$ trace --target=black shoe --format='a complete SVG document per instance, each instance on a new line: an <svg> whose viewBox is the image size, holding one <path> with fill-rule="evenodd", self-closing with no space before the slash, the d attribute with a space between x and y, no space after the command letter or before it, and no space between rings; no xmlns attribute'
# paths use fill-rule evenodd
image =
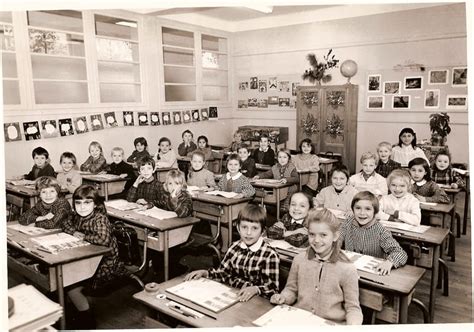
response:
<svg viewBox="0 0 474 332"><path fill-rule="evenodd" d="M85 311L78 311L76 318L76 323L75 325L76 329L85 330L92 330L96 329L96 321L91 309L89 309Z"/></svg>

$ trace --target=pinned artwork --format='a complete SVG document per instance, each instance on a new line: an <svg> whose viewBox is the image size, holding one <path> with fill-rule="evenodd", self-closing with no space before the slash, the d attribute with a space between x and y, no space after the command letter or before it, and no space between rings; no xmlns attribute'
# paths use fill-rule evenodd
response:
<svg viewBox="0 0 474 332"><path fill-rule="evenodd" d="M238 108L248 108L248 101L246 100L238 100Z"/></svg>
<svg viewBox="0 0 474 332"><path fill-rule="evenodd" d="M249 82L240 82L239 85L239 89L240 91L244 91L249 89Z"/></svg>
<svg viewBox="0 0 474 332"><path fill-rule="evenodd" d="M40 130L38 121L33 121L31 122L25 122L24 121L23 126L25 137L26 140L36 140L41 138Z"/></svg>
<svg viewBox="0 0 474 332"><path fill-rule="evenodd" d="M104 113L105 123L106 123L106 127L109 128L117 127L118 125L115 114L115 112L106 112L108 113Z"/></svg>
<svg viewBox="0 0 474 332"><path fill-rule="evenodd" d="M60 119L58 120L59 126L59 131L61 136L69 136L74 135L74 133L72 125L72 119L70 118L66 118L68 119Z"/></svg>
<svg viewBox="0 0 474 332"><path fill-rule="evenodd" d="M86 118L87 117L84 116L80 117L74 118L74 123L75 129L77 134L81 134L85 133L89 131L87 124Z"/></svg>
<svg viewBox="0 0 474 332"><path fill-rule="evenodd" d="M193 122L197 122L200 121L200 114L198 109L194 109L196 110L192 110L192 120Z"/></svg>
<svg viewBox="0 0 474 332"><path fill-rule="evenodd" d="M148 120L148 113L146 112L138 112L138 122L139 126L147 126L149 125Z"/></svg>
<svg viewBox="0 0 474 332"><path fill-rule="evenodd" d="M201 117L202 121L207 121L209 118L209 112L207 108L202 108L201 111Z"/></svg>
<svg viewBox="0 0 474 332"><path fill-rule="evenodd" d="M258 87L259 92L267 92L267 81L265 80L259 80Z"/></svg>
<svg viewBox="0 0 474 332"><path fill-rule="evenodd" d="M455 87L466 87L467 85L467 67L455 67L457 68L453 68L452 79L452 86Z"/></svg>
<svg viewBox="0 0 474 332"><path fill-rule="evenodd" d="M217 107L209 107L209 120L217 120L218 118L218 111Z"/></svg>
<svg viewBox="0 0 474 332"><path fill-rule="evenodd" d="M368 75L368 92L380 92L381 90L381 75L379 74Z"/></svg>
<svg viewBox="0 0 474 332"><path fill-rule="evenodd" d="M133 112L131 111L123 111L123 120L124 126L134 126L134 121Z"/></svg>
<svg viewBox="0 0 474 332"><path fill-rule="evenodd" d="M59 135L57 124L57 120L44 120L42 121L41 122L41 133L43 138L47 138L58 137Z"/></svg>
<svg viewBox="0 0 474 332"><path fill-rule="evenodd" d="M279 98L279 107L289 107L290 98Z"/></svg>
<svg viewBox="0 0 474 332"><path fill-rule="evenodd" d="M185 110L187 111L183 111L183 121L184 123L188 123L191 122L191 111L189 110Z"/></svg>
<svg viewBox="0 0 474 332"><path fill-rule="evenodd" d="M278 105L279 101L279 100L278 96L269 96L268 99L268 104L271 105Z"/></svg>
<svg viewBox="0 0 474 332"><path fill-rule="evenodd" d="M22 141L20 129L20 125L17 121L13 123L5 123L4 126L5 142Z"/></svg>
<svg viewBox="0 0 474 332"><path fill-rule="evenodd" d="M296 89L300 84L299 82L295 82L293 83L292 84L292 96L296 96Z"/></svg>
<svg viewBox="0 0 474 332"><path fill-rule="evenodd" d="M156 126L160 125L160 121L159 112L150 112L150 122L151 126Z"/></svg>
<svg viewBox="0 0 474 332"><path fill-rule="evenodd" d="M268 81L268 90L277 90L277 77L270 77Z"/></svg>
<svg viewBox="0 0 474 332"><path fill-rule="evenodd" d="M102 117L102 115L100 114L90 115L91 127L93 131L95 131L99 130L103 130L104 128Z"/></svg>
<svg viewBox="0 0 474 332"><path fill-rule="evenodd" d="M178 125L182 123L182 119L181 112L179 111L175 111L172 113L173 119L173 124Z"/></svg>
<svg viewBox="0 0 474 332"><path fill-rule="evenodd" d="M268 100L266 99L258 99L257 106L260 108L268 108Z"/></svg>
<svg viewBox="0 0 474 332"><path fill-rule="evenodd" d="M248 98L248 107L257 107L258 103L258 102L257 98Z"/></svg>
<svg viewBox="0 0 474 332"><path fill-rule="evenodd" d="M171 116L170 112L162 112L162 121L163 125L170 125L171 123Z"/></svg>
<svg viewBox="0 0 474 332"><path fill-rule="evenodd" d="M288 81L280 81L279 84L279 91L282 92L290 92L290 87L289 83L291 82Z"/></svg>
<svg viewBox="0 0 474 332"><path fill-rule="evenodd" d="M250 89L258 89L258 77L251 77L250 80Z"/></svg>

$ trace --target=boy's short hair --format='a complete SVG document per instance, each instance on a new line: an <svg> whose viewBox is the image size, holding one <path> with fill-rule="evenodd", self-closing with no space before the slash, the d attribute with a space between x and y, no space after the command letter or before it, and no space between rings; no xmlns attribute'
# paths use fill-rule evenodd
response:
<svg viewBox="0 0 474 332"><path fill-rule="evenodd" d="M137 167L139 171L141 167L145 165L151 165L154 170L155 168L155 162L153 158L149 157L145 157L140 159L137 161Z"/></svg>
<svg viewBox="0 0 474 332"><path fill-rule="evenodd" d="M419 165L423 166L424 169L426 174L425 174L423 179L427 180L425 181L430 181L431 179L431 172L430 167L426 159L419 157L411 160L408 165L408 168L411 169L411 167Z"/></svg>
<svg viewBox="0 0 474 332"><path fill-rule="evenodd" d="M146 148L148 146L147 141L144 137L139 137L135 138L134 142L134 146L136 146L139 142L142 146L143 144Z"/></svg>
<svg viewBox="0 0 474 332"><path fill-rule="evenodd" d="M100 149L102 155L103 151L102 147L100 143L96 141L92 141L89 145L88 151L90 151L90 148L93 146L99 149Z"/></svg>
<svg viewBox="0 0 474 332"><path fill-rule="evenodd" d="M303 153L302 151L302 147L304 143L309 144L311 148L311 150L310 154L313 154L314 152L314 146L311 139L307 138L306 138L302 140L301 141L298 148L299 153Z"/></svg>
<svg viewBox="0 0 474 332"><path fill-rule="evenodd" d="M362 200L366 200L370 201L374 209L374 218L377 213L378 213L380 208L379 201L376 196L372 193L368 191L361 191L354 196L353 199L351 203L351 208L353 212L354 208L354 205L358 202Z"/></svg>
<svg viewBox="0 0 474 332"><path fill-rule="evenodd" d="M332 177L332 176L335 172L339 172L345 174L345 175L348 181L350 177L350 173L347 167L343 164L338 164L333 168L332 169L330 173L330 177Z"/></svg>
<svg viewBox="0 0 474 332"><path fill-rule="evenodd" d="M259 223L262 229L262 233L266 226L267 214L265 208L255 204L249 202L244 208L239 211L238 217L236 221L236 224L239 228L241 221L246 221L254 223Z"/></svg>
<svg viewBox="0 0 474 332"><path fill-rule="evenodd" d="M226 166L231 160L236 160L238 161L240 166L242 166L242 162L240 158L237 153L234 153L230 154L227 160Z"/></svg>
<svg viewBox="0 0 474 332"><path fill-rule="evenodd" d="M192 136L190 137L194 137L193 133L188 129L182 132L182 139L186 133L188 133Z"/></svg>
<svg viewBox="0 0 474 332"><path fill-rule="evenodd" d="M263 134L261 135L259 140L261 141L263 137L264 138L265 138L270 142L269 136L267 134Z"/></svg>
<svg viewBox="0 0 474 332"><path fill-rule="evenodd" d="M192 152L191 155L191 160L196 154L196 156L200 156L204 162L205 158L205 156L203 152L201 151L196 150Z"/></svg>
<svg viewBox="0 0 474 332"><path fill-rule="evenodd" d="M362 154L360 158L360 163L362 164L365 160L374 159L375 163L379 162L378 161L378 156L375 154L369 151L362 153Z"/></svg>
<svg viewBox="0 0 474 332"><path fill-rule="evenodd" d="M35 159L33 158L37 155L41 155L45 156L46 159L49 159L49 154L47 150L45 148L41 147L36 147L36 148L32 150L32 158Z"/></svg>
<svg viewBox="0 0 474 332"><path fill-rule="evenodd" d="M393 179L397 178L401 178L406 184L408 189L408 192L411 192L411 177L409 171L405 169L395 169L389 174L387 178L387 183L389 187Z"/></svg>
<svg viewBox="0 0 474 332"><path fill-rule="evenodd" d="M171 142L169 138L165 137L161 137L158 143L159 146L162 142L168 142L171 147Z"/></svg>
<svg viewBox="0 0 474 332"><path fill-rule="evenodd" d="M388 149L391 153L392 149L392 144L388 142L384 141L382 142L380 142L377 146L377 152L378 152L380 148L384 147Z"/></svg>
<svg viewBox="0 0 474 332"><path fill-rule="evenodd" d="M249 152L250 154L250 149L249 151L250 146L247 144L244 143L240 145L237 151L239 151L241 149L246 149L248 153Z"/></svg>
<svg viewBox="0 0 474 332"><path fill-rule="evenodd" d="M166 182L170 179L174 179L175 183L181 185L184 190L188 187L187 186L184 173L182 171L175 169L171 169L173 170L168 171L166 175L166 179L164 183L163 182L163 187L168 193L169 191L168 187Z"/></svg>
<svg viewBox="0 0 474 332"><path fill-rule="evenodd" d="M113 147L111 151L111 156L112 156L114 152L121 152L122 156L124 156L124 152L123 148L119 147Z"/></svg>
<svg viewBox="0 0 474 332"><path fill-rule="evenodd" d="M56 191L58 195L59 195L61 191L60 186L58 182L54 177L47 176L43 176L38 178L35 182L35 188L38 193L39 194L42 189L53 187Z"/></svg>
<svg viewBox="0 0 474 332"><path fill-rule="evenodd" d="M71 152L63 152L60 157L60 164L63 160L63 159L67 158L72 160L74 165L78 164L77 163L77 160L75 155Z"/></svg>
<svg viewBox="0 0 474 332"><path fill-rule="evenodd" d="M443 150L438 151L435 156L434 161L436 161L437 157L441 155L447 156L450 164L451 164L451 155L448 151L443 149Z"/></svg>

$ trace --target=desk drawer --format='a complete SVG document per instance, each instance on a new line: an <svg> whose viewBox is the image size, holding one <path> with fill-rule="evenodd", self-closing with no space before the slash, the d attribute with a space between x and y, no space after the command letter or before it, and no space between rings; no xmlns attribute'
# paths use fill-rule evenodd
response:
<svg viewBox="0 0 474 332"><path fill-rule="evenodd" d="M168 231L169 237L169 248L171 248L181 244L187 241L191 232L193 225L186 226ZM163 231L158 233L154 233L148 234L148 243L147 245L149 249L159 251L164 251L164 235ZM145 234L143 229L133 225L128 225L136 230L138 240L145 242Z"/></svg>
<svg viewBox="0 0 474 332"><path fill-rule="evenodd" d="M50 277L54 275L54 268L49 268L49 274L43 274L38 271L31 265L23 263L8 255L7 261L8 269L17 273L21 275L29 280L34 284L46 291L53 291L56 289L55 284Z"/></svg>
<svg viewBox="0 0 474 332"><path fill-rule="evenodd" d="M92 181L90 181L83 179L84 184L88 184L93 186L98 189L99 195L99 196L104 197L105 195L105 186L108 186L108 195L112 195L122 193L124 189L126 183L125 179L124 181L122 181L103 183L99 184L99 183Z"/></svg>
<svg viewBox="0 0 474 332"><path fill-rule="evenodd" d="M217 217L221 216L221 210L219 206L214 204L207 203L199 201L193 200L193 211L198 212L212 216L216 216Z"/></svg>

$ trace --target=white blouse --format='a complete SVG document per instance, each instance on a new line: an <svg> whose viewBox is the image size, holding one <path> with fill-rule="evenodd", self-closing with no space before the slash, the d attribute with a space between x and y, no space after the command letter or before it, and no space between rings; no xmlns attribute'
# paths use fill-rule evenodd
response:
<svg viewBox="0 0 474 332"><path fill-rule="evenodd" d="M397 162L401 164L402 167L408 167L408 165L411 160L419 157L424 159L427 160L427 161L429 165L429 161L426 156L424 152L421 148L418 148L418 146L415 150L411 145L407 146L402 145L402 147L401 147L397 145L393 148L392 153L392 159Z"/></svg>

